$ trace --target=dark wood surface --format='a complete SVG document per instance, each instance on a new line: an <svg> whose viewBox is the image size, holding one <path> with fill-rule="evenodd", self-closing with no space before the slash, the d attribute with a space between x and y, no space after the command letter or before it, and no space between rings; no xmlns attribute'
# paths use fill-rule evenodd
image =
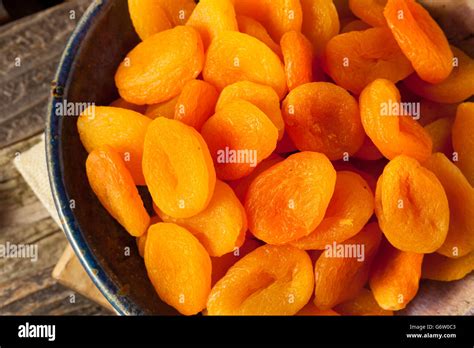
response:
<svg viewBox="0 0 474 348"><path fill-rule="evenodd" d="M67 242L62 232L15 168L13 158L40 141L40 134L43 132L50 86L61 54L68 38L90 1L91 0L75 0L0 27L0 244L32 244L38 246L38 262L23 258L0 258L0 315L87 315L110 314L107 310L58 283L52 278L51 274L65 247ZM15 58L20 58L21 66L15 66ZM73 20L70 11L75 11Z"/></svg>

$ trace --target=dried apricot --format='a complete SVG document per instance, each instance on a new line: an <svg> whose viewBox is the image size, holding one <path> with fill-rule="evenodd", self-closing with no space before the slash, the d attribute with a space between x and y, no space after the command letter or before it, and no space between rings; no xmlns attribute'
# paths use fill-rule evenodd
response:
<svg viewBox="0 0 474 348"><path fill-rule="evenodd" d="M425 255L422 268L422 278L440 281L452 281L461 279L474 270L474 251L464 256L456 259L447 257L436 253Z"/></svg>
<svg viewBox="0 0 474 348"><path fill-rule="evenodd" d="M216 177L211 157L205 141L195 129L175 120L160 117L152 121L146 134L143 155L143 171L149 190L154 202L162 212L176 218L187 218L195 215L203 211L209 203L213 194Z"/></svg>
<svg viewBox="0 0 474 348"><path fill-rule="evenodd" d="M474 139L472 135L472 131L474 128L474 103L471 102L467 103L463 103L458 106L455 120L452 132L452 144L458 156L458 160L457 164L472 186L474 186Z"/></svg>
<svg viewBox="0 0 474 348"><path fill-rule="evenodd" d="M195 28L200 33L205 49L209 46L212 40L219 34L225 31L238 31L238 26L236 16L232 0L200 0L186 24Z"/></svg>
<svg viewBox="0 0 474 348"><path fill-rule="evenodd" d="M342 243L329 246L316 262L315 267L315 297L314 302L317 307L321 309L329 309L339 304L356 297L368 280L369 272L373 259L377 251L382 235L377 223L370 223L360 233Z"/></svg>
<svg viewBox="0 0 474 348"><path fill-rule="evenodd" d="M204 62L204 54L202 41L198 32L190 26L180 26L160 32L150 37L136 46L126 57L117 70L115 77L115 81L121 97L127 101L139 105L160 103L168 100L179 94L186 82L196 78L202 70Z"/></svg>
<svg viewBox="0 0 474 348"><path fill-rule="evenodd" d="M103 146L92 151L89 155L86 162L86 170L90 186L105 209L133 236L137 237L142 235L148 227L150 221L150 217L145 209L141 198L133 180L121 156L108 146Z"/></svg>
<svg viewBox="0 0 474 348"><path fill-rule="evenodd" d="M254 19L248 16L238 15L237 20L239 31L246 34L256 38L264 43L276 54L280 57L282 56L281 48L270 36L265 28L261 23Z"/></svg>
<svg viewBox="0 0 474 348"><path fill-rule="evenodd" d="M387 26L387 23L384 16L384 9L388 0L349 0L349 6L353 14L364 21L372 26L376 27Z"/></svg>
<svg viewBox="0 0 474 348"><path fill-rule="evenodd" d="M434 173L443 186L445 192L448 200L450 213L448 234L443 244L437 251L439 253L448 257L460 257L466 255L474 250L474 189L469 183L460 170L444 155L440 153L434 153L423 165L428 169Z"/></svg>
<svg viewBox="0 0 474 348"><path fill-rule="evenodd" d="M355 298L340 304L335 307L335 310L342 315L351 316L392 316L393 312L389 310L386 310L380 307L376 301L373 294L370 290L363 288L360 292Z"/></svg>
<svg viewBox="0 0 474 348"><path fill-rule="evenodd" d="M419 4L412 0L388 0L384 10L384 16L393 35L398 44L405 55L410 61L416 72L421 79L430 83L439 83L449 76L453 68L453 55L446 37L442 30L426 10Z"/></svg>
<svg viewBox="0 0 474 348"><path fill-rule="evenodd" d="M220 279L212 289L207 305L208 315L294 315L308 302L312 294L314 283L313 267L310 259L306 252L290 246L283 246L265 245L254 250L238 261L229 269L224 277Z"/></svg>
<svg viewBox="0 0 474 348"><path fill-rule="evenodd" d="M362 31L354 31L334 36L328 43L326 48L323 67L324 65L325 70L338 85L345 88L357 95L370 83L377 79L387 79L393 82L397 82L404 79L412 73L413 69L409 61L403 54L389 29L385 27L378 27L369 29Z"/></svg>
<svg viewBox="0 0 474 348"><path fill-rule="evenodd" d="M201 127L210 116L214 114L215 108L219 95L216 89L210 84L204 81L198 80L190 80L184 87L176 103L174 119L178 120L200 131Z"/></svg>
<svg viewBox="0 0 474 348"><path fill-rule="evenodd" d="M167 13L168 17L173 25L174 26L184 25L195 8L197 3L193 0L153 0L158 2L165 11Z"/></svg>
<svg viewBox="0 0 474 348"><path fill-rule="evenodd" d="M299 316L339 316L340 314L331 309L323 310L322 310L315 306L315 304L311 300L307 305L300 310L296 315Z"/></svg>
<svg viewBox="0 0 474 348"><path fill-rule="evenodd" d="M121 108L137 112L143 114L144 114L147 108L146 106L140 105L136 105L132 103L130 103L121 98L119 98L115 100L108 106L114 107Z"/></svg>
<svg viewBox="0 0 474 348"><path fill-rule="evenodd" d="M284 34L280 42L282 53L284 58L286 78L288 88L291 90L299 86L313 81L312 68L313 70L313 56L311 44L301 32L291 31Z"/></svg>
<svg viewBox="0 0 474 348"><path fill-rule="evenodd" d="M136 185L145 185L145 182L142 170L142 162L143 146L146 132L151 121L150 119L136 112L125 109L113 107L102 107L94 106L85 110L79 117L77 123L78 132L82 143L86 150L90 152L104 145L108 145L122 155L123 159L133 178Z"/></svg>
<svg viewBox="0 0 474 348"><path fill-rule="evenodd" d="M395 311L403 309L415 296L418 290L423 258L423 254L403 251L397 249L392 246L388 242L384 241L381 246L373 263L369 279L370 287L379 306L386 310L391 310Z"/></svg>
<svg viewBox="0 0 474 348"><path fill-rule="evenodd" d="M218 177L223 180L236 180L250 174L261 161L270 156L276 146L278 135L277 129L267 116L256 106L242 99L236 99L223 105L221 109L206 122L202 128L202 135L206 141L212 155Z"/></svg>
<svg viewBox="0 0 474 348"><path fill-rule="evenodd" d="M259 40L249 35L238 32L228 31L219 35L211 44L207 52L207 56L203 72L204 80L212 84L220 91L229 85L239 81L250 81L272 87L277 93L281 101L287 90L286 83L286 79L283 65L278 56L265 44Z"/></svg>
<svg viewBox="0 0 474 348"><path fill-rule="evenodd" d="M314 152L301 152L292 155L283 161L266 170L254 179L248 190L245 204L250 230L256 237L270 244L284 244L296 240L309 234L318 226L323 219L330 200L333 194L336 180L336 173L330 161L322 154Z"/></svg>
<svg viewBox="0 0 474 348"><path fill-rule="evenodd" d="M211 260L205 249L189 231L177 225L170 223L159 223L153 225L149 228L146 242L144 259L148 275L156 291L162 300L176 309L184 315L195 315L204 309L211 289Z"/></svg>
<svg viewBox="0 0 474 348"><path fill-rule="evenodd" d="M220 111L225 104L235 99L243 99L255 105L268 116L277 129L279 134L278 139L281 139L284 133L284 123L281 111L279 98L275 91L271 87L248 81L240 81L227 86L222 91L219 97L216 107L216 111Z"/></svg>
<svg viewBox="0 0 474 348"><path fill-rule="evenodd" d="M454 121L454 118L445 117L437 120L425 126L424 128L431 138L432 139L433 147L432 149L433 153L441 152L449 156L451 156L453 152L451 137L452 129Z"/></svg>
<svg viewBox="0 0 474 348"><path fill-rule="evenodd" d="M188 218L174 218L165 214L158 209L157 212L164 222L171 222L184 227L196 237L206 249L210 256L221 256L228 253L241 246L244 241L247 228L247 220L244 208L229 185L217 179L213 196L206 209L198 214Z"/></svg>
<svg viewBox="0 0 474 348"><path fill-rule="evenodd" d="M375 211L382 231L392 245L403 251L419 253L430 253L439 249L446 239L449 226L449 217L450 211L446 194L441 183L435 175L427 169L422 167L418 161L407 156L402 155L395 158L388 163L378 181L376 190Z"/></svg>
<svg viewBox="0 0 474 348"><path fill-rule="evenodd" d="M344 26L341 30L341 34L353 31L363 31L367 29L371 28L371 26L364 22L360 20L353 20Z"/></svg>
<svg viewBox="0 0 474 348"><path fill-rule="evenodd" d="M468 99L474 95L474 59L470 58L467 54L456 48L451 46L454 56L453 65L453 69L449 76L443 81L436 84L432 84L424 81L415 74L408 77L404 82L404 83L410 90L426 99L441 103L458 103Z"/></svg>
<svg viewBox="0 0 474 348"><path fill-rule="evenodd" d="M311 151L322 152L331 160L341 159L345 156L352 155L357 152L362 145L365 135L362 126L357 101L344 89L334 84L325 82L314 82L297 87L290 92L283 103L282 110L287 132L298 149L302 151Z"/></svg>
<svg viewBox="0 0 474 348"><path fill-rule="evenodd" d="M422 162L431 155L432 149L432 142L428 133L411 117L409 109L405 108L401 101L399 92L396 86L391 81L383 79L377 79L365 88L359 98L360 112L363 126L367 135L386 158L392 159L398 155L403 154L413 157Z"/></svg>
<svg viewBox="0 0 474 348"><path fill-rule="evenodd" d="M303 18L303 14L299 0L233 0L237 14L240 15L244 15L253 18L263 24L275 42L279 42L284 33L293 30L300 31Z"/></svg>
<svg viewBox="0 0 474 348"><path fill-rule="evenodd" d="M314 231L308 235L293 242L291 244L301 249L325 249L329 244L342 242L356 235L365 225L373 214L374 208L374 196L367 182L359 175L353 172L347 171L342 171L337 173L335 189L323 220Z"/></svg>
<svg viewBox="0 0 474 348"><path fill-rule="evenodd" d="M148 106L144 115L152 119L156 119L158 117L164 117L170 119L174 119L175 112L177 101L178 103L179 95L165 102L160 103L151 105Z"/></svg>
<svg viewBox="0 0 474 348"><path fill-rule="evenodd" d="M312 43L314 55L318 57L322 55L329 40L339 33L340 26L338 14L335 6L332 0L300 0L303 13L302 32L309 40Z"/></svg>
<svg viewBox="0 0 474 348"><path fill-rule="evenodd" d="M141 40L143 40L159 32L172 28L172 24L167 14L158 1L154 0L128 0L128 6L131 20L136 31Z"/></svg>

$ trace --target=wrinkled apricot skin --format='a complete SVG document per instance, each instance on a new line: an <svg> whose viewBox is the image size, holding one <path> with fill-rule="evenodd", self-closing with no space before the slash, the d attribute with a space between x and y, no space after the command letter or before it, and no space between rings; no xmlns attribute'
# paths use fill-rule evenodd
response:
<svg viewBox="0 0 474 348"><path fill-rule="evenodd" d="M268 169L255 178L248 190L245 203L250 231L258 238L270 244L284 244L301 238L312 232L322 221L334 191L336 179L336 173L331 163L323 154L312 152L301 152L290 156L286 159Z"/></svg>
<svg viewBox="0 0 474 348"><path fill-rule="evenodd" d="M398 311L404 308L415 296L418 290L423 258L423 254L402 251L395 248L385 241L381 246L379 251L373 263L369 280L370 287L379 306L386 310Z"/></svg>
<svg viewBox="0 0 474 348"><path fill-rule="evenodd" d="M423 165L432 172L433 172L441 183L448 199L450 216L449 221L449 229L446 239L437 252L448 257L461 257L471 253L474 249L474 189L469 183L460 170L444 155L440 153L436 153L431 156Z"/></svg>
<svg viewBox="0 0 474 348"><path fill-rule="evenodd" d="M388 0L349 0L349 6L354 15L374 27L379 27L387 25L384 15L384 8Z"/></svg>
<svg viewBox="0 0 474 348"><path fill-rule="evenodd" d="M296 316L339 316L340 314L331 309L323 310L320 309L316 307L312 301L311 301L297 313Z"/></svg>
<svg viewBox="0 0 474 348"><path fill-rule="evenodd" d="M270 86L276 91L281 101L287 90L286 83L286 78L283 65L279 58L269 47L259 40L249 35L237 32L229 31L222 33L213 41L209 47L203 73L204 80L212 84L221 92L227 86L239 81L249 81Z"/></svg>
<svg viewBox="0 0 474 348"><path fill-rule="evenodd" d="M215 108L219 94L215 88L207 82L199 80L190 80L184 87L176 103L174 119L182 122L200 131L201 128L204 123L210 116L214 114Z"/></svg>
<svg viewBox="0 0 474 348"><path fill-rule="evenodd" d="M409 61L403 54L388 28L382 27L368 29L363 31L354 31L338 35L334 37L328 42L325 53L323 67L328 74L338 85L347 89L358 96L368 84L377 79L387 79L395 83L409 76L414 71Z"/></svg>
<svg viewBox="0 0 474 348"><path fill-rule="evenodd" d="M264 43L276 54L280 57L282 56L281 48L270 36L265 28L261 23L254 19L247 16L239 15L235 18L237 18L238 27L240 32L247 34L256 38Z"/></svg>
<svg viewBox="0 0 474 348"><path fill-rule="evenodd" d="M146 106L138 105L133 104L128 102L121 98L119 98L115 100L108 106L113 107L121 108L133 111L143 114L145 114L147 108Z"/></svg>
<svg viewBox="0 0 474 348"><path fill-rule="evenodd" d="M369 187L368 183L359 175L353 172L347 171L342 171L337 173L335 189L323 220L313 232L306 236L293 242L292 245L302 249L323 249L334 242L339 243L344 241L354 236L362 229L373 214L374 208L374 195Z"/></svg>
<svg viewBox="0 0 474 348"><path fill-rule="evenodd" d="M368 280L369 270L381 240L381 233L377 223L373 223L366 226L362 231L352 238L338 245L345 250L359 248L364 250L361 257L355 252L351 255L343 253L342 257L338 255L335 245L329 245L325 252L320 256L315 265L315 297L314 302L317 307L321 309L329 309L339 304L349 300L355 298Z"/></svg>
<svg viewBox="0 0 474 348"><path fill-rule="evenodd" d="M357 296L353 299L346 302L342 303L335 307L335 310L342 315L349 316L393 316L393 312L389 310L385 310L380 307L376 301L371 291L367 289L363 288Z"/></svg>
<svg viewBox="0 0 474 348"><path fill-rule="evenodd" d="M437 84L432 84L424 81L415 74L408 77L403 83L413 92L431 101L442 103L458 103L466 100L474 95L474 59L471 58L461 50L451 46L454 56L457 60L450 75L443 81Z"/></svg>
<svg viewBox="0 0 474 348"><path fill-rule="evenodd" d="M454 118L445 117L437 120L431 123L424 127L426 131L430 136L433 144L432 153L441 152L448 156L452 156L453 151L451 137Z"/></svg>
<svg viewBox="0 0 474 348"><path fill-rule="evenodd" d="M450 214L447 196L440 181L432 172L421 166L419 162L409 157L401 155L389 162L378 180L376 192L375 211L382 231L392 245L403 251L419 253L432 253L442 246L448 233Z"/></svg>
<svg viewBox="0 0 474 348"><path fill-rule="evenodd" d="M252 18L262 23L272 37L274 41L279 42L284 33L292 30L301 31L301 28L303 17L300 1L296 0L233 0L236 12L239 15L244 15Z"/></svg>
<svg viewBox="0 0 474 348"><path fill-rule="evenodd" d="M391 81L383 79L377 79L366 87L361 94L359 100L361 120L365 132L379 150L386 158L391 159L402 154L412 157L420 161L424 161L431 155L432 149L432 141L428 133L411 117L400 113L401 100L399 91Z"/></svg>
<svg viewBox="0 0 474 348"><path fill-rule="evenodd" d="M331 160L341 159L346 155L351 155L357 152L362 145L365 135L362 126L357 101L344 89L331 83L323 82L316 82L300 86L292 90L283 102L282 110L287 132L295 145L301 151L311 151L322 152Z"/></svg>
<svg viewBox="0 0 474 348"><path fill-rule="evenodd" d="M115 81L121 97L127 101L139 105L160 103L168 100L179 94L186 82L196 78L202 70L204 62L204 53L202 41L198 32L190 26L179 26L172 29L163 31L153 35L139 44L131 51L120 65L115 76Z"/></svg>
<svg viewBox="0 0 474 348"><path fill-rule="evenodd" d="M154 120L150 125L145 138L143 157L143 171L147 185L154 202L162 212L176 218L187 218L202 212L207 206L213 194L216 177L212 159L204 139L195 129L175 120L160 117Z"/></svg>
<svg viewBox="0 0 474 348"><path fill-rule="evenodd" d="M452 132L452 141L453 147L458 156L458 160L457 164L472 186L474 186L474 138L472 135L472 131L474 128L474 103L470 102L461 104L458 106L455 120Z"/></svg>
<svg viewBox="0 0 474 348"><path fill-rule="evenodd" d="M131 176L121 156L108 146L103 146L91 152L88 157L86 163L86 171L90 186L105 209L133 236L138 237L145 233L150 221L150 218L144 207L142 200Z"/></svg>
<svg viewBox="0 0 474 348"><path fill-rule="evenodd" d="M422 278L440 281L455 281L463 278L474 270L474 251L464 256L454 259L436 253L425 255L422 270Z"/></svg>
<svg viewBox="0 0 474 348"><path fill-rule="evenodd" d="M287 84L290 91L299 86L313 81L312 71L313 67L313 56L311 43L300 33L295 31L291 31L284 34L280 42L282 52L284 59Z"/></svg>
<svg viewBox="0 0 474 348"><path fill-rule="evenodd" d="M187 218L174 218L169 216L158 210L157 212L163 221L168 222L172 222L185 228L193 234L201 243L206 249L210 256L218 257L231 252L236 248L241 246L245 238L245 233L247 230L247 223L246 214L244 208L229 185L217 179L212 199L204 211L194 216Z"/></svg>
<svg viewBox="0 0 474 348"><path fill-rule="evenodd" d="M446 79L453 69L453 55L446 37L442 30L426 10L419 4L412 0L388 0L384 10L384 16L395 39L403 52L410 61L419 77L423 80L430 83L438 83Z"/></svg>
<svg viewBox="0 0 474 348"><path fill-rule="evenodd" d="M95 106L85 110L79 117L77 123L78 132L82 143L85 148L89 153L95 149L105 145L109 145L115 150L123 156L123 159L133 178L136 185L145 185L145 181L142 170L142 164L143 146L146 132L151 121L146 117L133 111L114 107L101 107Z"/></svg>
<svg viewBox="0 0 474 348"><path fill-rule="evenodd" d="M333 37L339 33L340 25L337 11L332 0L301 0L301 5L303 12L302 32L309 40L312 44L313 48L313 52L315 56L319 57L323 54L327 42Z"/></svg>
<svg viewBox="0 0 474 348"><path fill-rule="evenodd" d="M256 106L242 99L236 99L226 104L214 115L206 122L202 128L202 135L209 147L210 152L214 160L217 176L222 180L237 180L251 173L260 162L272 154L276 146L278 135L277 129L267 116Z"/></svg>
<svg viewBox="0 0 474 348"><path fill-rule="evenodd" d="M145 115L146 116L153 120L159 117L164 117L170 119L174 119L176 105L179 99L179 95L165 102L156 104L150 105L146 108Z"/></svg>
<svg viewBox="0 0 474 348"><path fill-rule="evenodd" d="M200 33L205 49L209 46L212 40L219 34L225 31L238 31L238 26L236 16L232 0L200 0L186 24L195 28Z"/></svg>
<svg viewBox="0 0 474 348"><path fill-rule="evenodd" d="M207 305L208 315L294 315L310 300L314 283L314 279L311 261L307 253L290 246L282 246L264 245L251 252L233 265L227 272L225 276L218 281L211 291Z"/></svg>
<svg viewBox="0 0 474 348"><path fill-rule="evenodd" d="M283 137L284 131L284 123L281 111L279 98L275 91L271 87L247 81L240 81L225 87L220 94L216 107L216 111L220 111L224 106L226 104L235 99L243 99L253 104L266 114L278 130L278 137L279 141Z"/></svg>
<svg viewBox="0 0 474 348"><path fill-rule="evenodd" d="M156 291L162 300L176 309L184 315L195 315L205 308L211 285L211 260L205 249L193 235L185 229L174 224L168 223L158 223L149 228L146 242L144 259L148 275Z"/></svg>
<svg viewBox="0 0 474 348"><path fill-rule="evenodd" d="M136 31L139 37L143 40L161 31L171 29L172 25L165 11L160 4L160 3L155 0L128 0L128 6L131 20Z"/></svg>

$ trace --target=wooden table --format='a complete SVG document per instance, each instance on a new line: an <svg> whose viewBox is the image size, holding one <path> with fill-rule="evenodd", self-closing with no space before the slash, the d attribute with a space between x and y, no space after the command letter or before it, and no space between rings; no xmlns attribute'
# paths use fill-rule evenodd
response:
<svg viewBox="0 0 474 348"><path fill-rule="evenodd" d="M67 243L65 236L15 168L12 160L41 140L39 135L43 132L50 86L63 49L70 34L91 0L74 0L40 13L5 25L0 28L0 244L38 244L38 262L32 262L28 259L16 258L0 258L0 315L88 315L111 314L107 310L56 282L51 274Z"/></svg>

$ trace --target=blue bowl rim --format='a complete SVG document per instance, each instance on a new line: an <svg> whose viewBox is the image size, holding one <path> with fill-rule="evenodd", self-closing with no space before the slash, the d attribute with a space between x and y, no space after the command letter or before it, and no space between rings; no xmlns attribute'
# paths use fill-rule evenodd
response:
<svg viewBox="0 0 474 348"><path fill-rule="evenodd" d="M49 101L46 126L46 139L45 144L49 179L57 211L65 234L80 262L93 282L119 315L140 315L145 313L125 295L119 295L119 289L103 269L86 241L69 203L69 199L62 175L63 169L61 158L61 120L54 113L56 103L62 103L64 99L60 91L68 86L70 74L74 68L75 57L88 30L107 1L99 0L92 3L87 9L79 21L68 42L63 53L53 83L54 89Z"/></svg>

